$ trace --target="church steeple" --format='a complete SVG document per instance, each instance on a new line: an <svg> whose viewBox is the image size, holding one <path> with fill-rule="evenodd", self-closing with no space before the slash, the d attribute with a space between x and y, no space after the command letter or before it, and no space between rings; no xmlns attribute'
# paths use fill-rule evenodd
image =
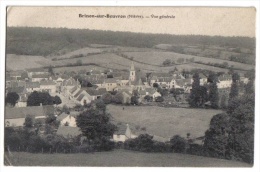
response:
<svg viewBox="0 0 260 172"><path fill-rule="evenodd" d="M129 80L133 82L133 80L134 82L136 78L135 71L134 63L132 62L130 69L130 71Z"/></svg>

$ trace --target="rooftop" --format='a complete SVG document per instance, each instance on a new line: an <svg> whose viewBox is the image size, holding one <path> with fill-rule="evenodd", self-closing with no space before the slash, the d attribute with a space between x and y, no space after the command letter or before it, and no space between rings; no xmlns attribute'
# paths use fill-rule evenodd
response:
<svg viewBox="0 0 260 172"><path fill-rule="evenodd" d="M61 135L67 138L75 137L81 134L80 128L76 127L64 126L59 126L58 130L57 131L57 135Z"/></svg>

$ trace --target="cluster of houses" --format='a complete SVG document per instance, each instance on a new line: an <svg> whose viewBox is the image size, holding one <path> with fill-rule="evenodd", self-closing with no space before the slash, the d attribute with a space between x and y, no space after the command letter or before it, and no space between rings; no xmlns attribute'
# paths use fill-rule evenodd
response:
<svg viewBox="0 0 260 172"><path fill-rule="evenodd" d="M76 124L76 117L80 113L75 111L68 113L56 114L54 106L47 106L27 107L27 101L28 95L34 91L45 92L52 94L61 94L69 100L78 104L84 105L88 104L92 101L98 99L108 92L120 92L123 96L123 103L130 103L134 93L138 93L138 97L140 97L140 101L144 101L144 97L148 95L155 101L157 97L162 96L153 85L157 84L161 88L169 90L173 88L183 89L183 93L189 94L192 87L192 76L184 76L176 71L172 74L164 73L153 73L150 78L138 76L134 63L132 63L128 74L117 73L110 71L108 75L97 71L93 71L81 74L90 85L89 87L82 87L80 82L71 76L52 76L46 69L29 69L25 71L10 71L6 73L6 94L10 92L15 92L19 95L19 99L15 106L18 108L6 107L5 120L5 126L10 127L14 126L19 127L23 126L27 115L31 115L39 120L44 120L49 114L53 114L57 116L57 120L60 121L60 126L57 131L57 134L63 135L65 137L73 137L79 135L80 131ZM114 133L113 140L117 142L123 142L128 139L138 137L132 133L129 125L122 125L116 133ZM224 74L218 77L217 85L220 91L223 90L229 90L232 83L232 75ZM199 73L200 81L200 85L206 85L208 81L208 77L202 73ZM242 82L247 83L249 79L241 77ZM225 94L227 92L221 91Z"/></svg>

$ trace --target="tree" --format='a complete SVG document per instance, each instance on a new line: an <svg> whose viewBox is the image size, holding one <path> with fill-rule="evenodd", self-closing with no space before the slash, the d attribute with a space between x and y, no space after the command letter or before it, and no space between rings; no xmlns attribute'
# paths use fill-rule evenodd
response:
<svg viewBox="0 0 260 172"><path fill-rule="evenodd" d="M187 141L183 138L178 135L173 136L170 140L170 143L173 151L177 153L184 153L186 150Z"/></svg>
<svg viewBox="0 0 260 172"><path fill-rule="evenodd" d="M32 116L31 115L27 115L25 119L24 126L27 128L32 128L34 123L34 120Z"/></svg>
<svg viewBox="0 0 260 172"><path fill-rule="evenodd" d="M219 107L219 98L217 84L217 77L215 73L213 73L209 76L208 81L209 83L210 81L209 88L209 97L208 97L211 104L211 107L215 109Z"/></svg>
<svg viewBox="0 0 260 172"><path fill-rule="evenodd" d="M62 102L59 96L55 96L53 102L54 100L54 104L58 105L62 103Z"/></svg>
<svg viewBox="0 0 260 172"><path fill-rule="evenodd" d="M159 96L155 98L155 101L158 102L163 102L164 101L163 97Z"/></svg>
<svg viewBox="0 0 260 172"><path fill-rule="evenodd" d="M51 75L51 76L55 76L54 75L53 67L51 66L49 66L48 71Z"/></svg>
<svg viewBox="0 0 260 172"><path fill-rule="evenodd" d="M153 97L148 95L147 94L144 98L144 100L148 101L146 102L151 102L153 99Z"/></svg>
<svg viewBox="0 0 260 172"><path fill-rule="evenodd" d="M166 66L170 65L171 64L171 60L169 59L167 59L163 61L163 65Z"/></svg>
<svg viewBox="0 0 260 172"><path fill-rule="evenodd" d="M119 92L117 93L116 94L113 98L113 102L117 104L122 104L123 102L123 94Z"/></svg>
<svg viewBox="0 0 260 172"><path fill-rule="evenodd" d="M239 92L239 88L238 86L240 77L239 77L238 73L233 73L232 77L232 81L231 88L229 96L229 101L230 101L236 97L238 96Z"/></svg>
<svg viewBox="0 0 260 172"><path fill-rule="evenodd" d="M106 110L106 105L102 99L98 99L96 102L96 109L100 110L105 112Z"/></svg>
<svg viewBox="0 0 260 172"><path fill-rule="evenodd" d="M153 87L156 88L160 87L159 86L159 84L157 83L153 83Z"/></svg>
<svg viewBox="0 0 260 172"><path fill-rule="evenodd" d="M41 104L44 105L53 105L53 97L50 96L49 93L45 92L39 92L35 91L29 95L27 101L27 106L40 106Z"/></svg>
<svg viewBox="0 0 260 172"><path fill-rule="evenodd" d="M193 76L192 90L191 91L189 98L189 103L191 107L199 107L204 106L205 101L206 103L207 97L207 91L206 87L202 86L200 86L200 81L199 74L196 72Z"/></svg>
<svg viewBox="0 0 260 172"><path fill-rule="evenodd" d="M255 88L254 87L254 80L249 80L249 82L244 86L245 88L245 92L246 94L250 94L254 93Z"/></svg>
<svg viewBox="0 0 260 172"><path fill-rule="evenodd" d="M253 163L254 157L254 127L255 115L254 111L255 107L255 97L254 93L252 94L247 94L242 97L238 97L232 100L231 104L232 104L233 108L229 109L230 119L229 121L230 129L229 137L228 142L228 148L229 158L233 159L240 160L250 163Z"/></svg>
<svg viewBox="0 0 260 172"><path fill-rule="evenodd" d="M222 158L226 157L227 147L228 140L229 124L229 115L225 114L227 113L222 113L214 116L212 118L210 122L210 128L205 132L205 136L204 147L208 152L211 156Z"/></svg>
<svg viewBox="0 0 260 172"><path fill-rule="evenodd" d="M98 139L107 138L111 137L116 129L116 127L114 124L110 123L110 114L106 113L105 111L101 111L97 109L92 108L88 110L83 112L79 115L77 116L76 121L77 125L80 129L81 130L83 135L92 140Z"/></svg>
<svg viewBox="0 0 260 172"><path fill-rule="evenodd" d="M103 102L106 104L108 104L112 102L112 95L109 93L107 93L103 95L102 98Z"/></svg>
<svg viewBox="0 0 260 172"><path fill-rule="evenodd" d="M16 106L15 105L17 102L19 98L19 95L15 92L9 92L9 94L8 92L5 100L7 104L11 104L12 106Z"/></svg>
<svg viewBox="0 0 260 172"><path fill-rule="evenodd" d="M131 104L134 105L138 105L139 103L138 98L139 97L135 95L131 97Z"/></svg>
<svg viewBox="0 0 260 172"><path fill-rule="evenodd" d="M226 109L228 104L227 103L227 96L225 94L221 96L220 102L220 106L222 109Z"/></svg>

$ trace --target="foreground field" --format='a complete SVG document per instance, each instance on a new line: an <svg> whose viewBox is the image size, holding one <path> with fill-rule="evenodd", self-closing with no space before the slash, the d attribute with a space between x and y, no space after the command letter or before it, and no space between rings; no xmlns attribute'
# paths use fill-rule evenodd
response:
<svg viewBox="0 0 260 172"><path fill-rule="evenodd" d="M203 136L205 132L209 127L210 121L213 116L223 111L219 110L201 109L177 108L166 108L154 106L125 106L123 110L122 106L109 105L107 108L111 114L114 120L120 122L127 123L133 126L138 126L146 128L146 132L150 134L155 135L166 138L169 138L177 134L186 137L186 133L190 133L192 137L198 137Z"/></svg>
<svg viewBox="0 0 260 172"><path fill-rule="evenodd" d="M233 161L204 157L190 155L171 153L145 153L137 152L122 150L116 150L108 152L102 152L83 154L35 154L20 152L13 152L11 156L6 152L6 156L10 161L12 166L86 166L95 167L99 166L108 167L121 167L119 166L130 167L138 166L141 167L250 167L250 165L245 163Z"/></svg>

